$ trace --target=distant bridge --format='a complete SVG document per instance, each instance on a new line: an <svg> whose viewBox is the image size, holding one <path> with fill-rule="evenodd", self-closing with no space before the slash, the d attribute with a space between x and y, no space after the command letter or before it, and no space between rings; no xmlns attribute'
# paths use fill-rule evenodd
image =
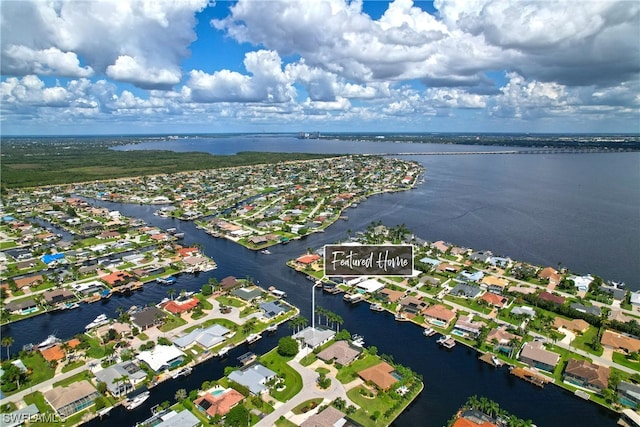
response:
<svg viewBox="0 0 640 427"><path fill-rule="evenodd" d="M412 152L390 153L371 153L368 155L389 156L429 156L452 155L503 155L526 154L571 154L594 153L610 153L619 152L621 151L602 148L579 148L559 149L550 148L548 149L514 150L490 151L457 151L435 152Z"/></svg>

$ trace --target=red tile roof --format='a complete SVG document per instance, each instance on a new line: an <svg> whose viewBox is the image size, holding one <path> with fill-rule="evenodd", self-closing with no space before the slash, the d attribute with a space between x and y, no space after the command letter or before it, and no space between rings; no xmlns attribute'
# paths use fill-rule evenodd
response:
<svg viewBox="0 0 640 427"><path fill-rule="evenodd" d="M320 256L316 254L308 254L300 257L296 259L297 262L303 264L310 264L320 259Z"/></svg>
<svg viewBox="0 0 640 427"><path fill-rule="evenodd" d="M215 396L209 393L195 400L194 403L202 409L206 408L205 411L209 416L213 417L218 414L222 416L226 415L232 408L244 399L244 396L234 389L227 389L221 394Z"/></svg>
<svg viewBox="0 0 640 427"><path fill-rule="evenodd" d="M379 389L386 390L388 389L399 380L390 374L395 370L392 366L385 362L382 362L378 364L357 373L365 381L370 381L376 385Z"/></svg>
<svg viewBox="0 0 640 427"><path fill-rule="evenodd" d="M163 308L173 314L177 314L185 312L194 308L199 304L199 300L196 298L192 298L188 300L183 302L169 301Z"/></svg>

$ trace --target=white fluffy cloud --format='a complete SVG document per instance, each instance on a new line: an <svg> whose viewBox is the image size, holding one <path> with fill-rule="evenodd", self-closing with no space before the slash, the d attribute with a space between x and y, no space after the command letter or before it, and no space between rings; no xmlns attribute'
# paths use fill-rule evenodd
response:
<svg viewBox="0 0 640 427"><path fill-rule="evenodd" d="M143 123L235 123L240 130L247 123L301 128L301 124L348 125L368 130L373 126L390 129L395 125L424 129L421 122L452 117L457 125L472 115L479 121L497 119L533 123L539 119L556 119L559 129L573 117L572 123L597 120L605 126L614 121L635 132L640 111L640 42L640 3L631 1L522 0L514 3L501 0L435 0L436 14L428 13L410 0L394 0L376 20L367 14L365 4L359 0L282 0L262 1L240 0L232 4L218 4L216 12L227 14L197 29L223 33L228 44L241 44L242 63L226 65L223 59L184 68L196 35L196 13L207 6L207 0L96 0L42 1L5 1L0 9L0 63L3 124L28 118L37 124L86 118L90 120L139 120ZM213 59L221 51L213 44L206 51ZM216 37L202 37L201 44Z"/></svg>
<svg viewBox="0 0 640 427"><path fill-rule="evenodd" d="M197 70L191 71L189 79L186 84L190 91L191 99L196 102L285 102L293 100L295 92L291 82L282 69L282 62L277 52L264 50L247 53L244 62L245 68L251 75L244 75L240 73L227 70L223 70L210 74Z"/></svg>
<svg viewBox="0 0 640 427"><path fill-rule="evenodd" d="M207 0L137 0L132 2L115 0L69 1L56 2L52 1L4 1L1 10L2 34L1 73L11 75L47 74L71 77L86 77L94 73L103 74L120 81L129 82L144 88L169 88L181 80L180 62L188 55L188 47L195 39L195 13L206 6Z"/></svg>

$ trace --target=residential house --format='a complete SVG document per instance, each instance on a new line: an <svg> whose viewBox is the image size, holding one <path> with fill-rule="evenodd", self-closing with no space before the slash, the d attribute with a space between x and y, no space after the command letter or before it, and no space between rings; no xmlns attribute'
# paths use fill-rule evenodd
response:
<svg viewBox="0 0 640 427"><path fill-rule="evenodd" d="M259 395L267 391L269 389L266 385L269 381L277 376L277 374L269 369L258 363L244 369L233 371L228 377L228 379L246 387L255 395Z"/></svg>
<svg viewBox="0 0 640 427"><path fill-rule="evenodd" d="M147 373L134 363L130 361L126 361L108 367L95 372L96 379L101 382L105 383L108 391L114 396L119 396L128 393L134 389L136 385L144 381L146 377Z"/></svg>
<svg viewBox="0 0 640 427"><path fill-rule="evenodd" d="M436 270L440 272L453 273L458 273L461 269L461 267L451 264L443 262L436 267Z"/></svg>
<svg viewBox="0 0 640 427"><path fill-rule="evenodd" d="M299 427L334 427L347 425L346 415L337 409L331 406L327 406L322 412L317 413L306 419Z"/></svg>
<svg viewBox="0 0 640 427"><path fill-rule="evenodd" d="M73 383L66 387L56 387L48 391L42 392L46 401L55 411L59 415L64 418L68 417L94 404L94 400L100 395L90 382L86 380Z"/></svg>
<svg viewBox="0 0 640 427"><path fill-rule="evenodd" d="M600 316L602 312L599 306L586 306L582 304L578 303L573 303L571 304L570 303L570 308L571 308L579 312L580 312L592 315L597 317L601 317Z"/></svg>
<svg viewBox="0 0 640 427"><path fill-rule="evenodd" d="M418 298L412 296L408 296L399 301L401 307L401 311L411 314L417 314L425 308L427 307L427 303Z"/></svg>
<svg viewBox="0 0 640 427"><path fill-rule="evenodd" d="M555 288L562 280L562 275L557 272L554 268L550 267L546 267L538 273L538 278L548 280L551 289Z"/></svg>
<svg viewBox="0 0 640 427"><path fill-rule="evenodd" d="M603 334L602 333L601 343L604 347L609 348L615 350L621 350L626 353L636 352L640 351L640 340L620 333L609 330L605 330Z"/></svg>
<svg viewBox="0 0 640 427"><path fill-rule="evenodd" d="M264 316L269 319L274 318L283 313L285 313L291 310L290 306L287 305L281 301L277 300L260 304L259 308L264 311Z"/></svg>
<svg viewBox="0 0 640 427"><path fill-rule="evenodd" d="M573 280L576 290L582 292L586 292L589 290L589 286L590 284L594 279L592 276L588 275L586 276L571 276L570 279Z"/></svg>
<svg viewBox="0 0 640 427"><path fill-rule="evenodd" d="M205 329L199 328L192 331L181 337L174 340L174 344L179 348L184 349L196 343L205 349L208 350L221 343L225 340L225 336L231 332L230 330L218 324L215 324Z"/></svg>
<svg viewBox="0 0 640 427"><path fill-rule="evenodd" d="M520 337L507 331L505 326L500 326L502 327L492 329L487 336L486 341L494 345L494 350L505 353L511 355L513 348L514 340L519 340Z"/></svg>
<svg viewBox="0 0 640 427"><path fill-rule="evenodd" d="M493 254L489 251L476 251L478 252L474 252L469 255L469 259L474 262L487 263L489 262Z"/></svg>
<svg viewBox="0 0 640 427"><path fill-rule="evenodd" d="M471 272L467 270L462 270L464 271L461 271L459 276L461 281L465 281L478 282L484 277L484 273L481 271L475 271Z"/></svg>
<svg viewBox="0 0 640 427"><path fill-rule="evenodd" d="M520 306L512 308L511 313L513 315L525 315L531 318L535 317L536 313L536 312L533 307L525 306Z"/></svg>
<svg viewBox="0 0 640 427"><path fill-rule="evenodd" d="M574 319L570 320L558 317L554 318L553 326L557 329L564 328L571 331L579 333L583 333L587 331L590 325L582 319Z"/></svg>
<svg viewBox="0 0 640 427"><path fill-rule="evenodd" d="M23 315L31 313L38 310L37 304L33 298L27 298L17 301L12 301L5 304L3 308L10 313L15 314Z"/></svg>
<svg viewBox="0 0 640 427"><path fill-rule="evenodd" d="M220 281L220 285L223 290L227 291L239 285L239 283L235 276L227 276Z"/></svg>
<svg viewBox="0 0 640 427"><path fill-rule="evenodd" d="M430 323L443 327L448 327L449 324L456 316L455 312L439 304L435 304L423 310L422 313L426 319L428 319Z"/></svg>
<svg viewBox="0 0 640 427"><path fill-rule="evenodd" d="M61 360L66 357L65 352L63 351L61 346L56 344L56 345L40 350L43 357L47 362L53 362Z"/></svg>
<svg viewBox="0 0 640 427"><path fill-rule="evenodd" d="M474 322L470 316L460 316L456 322L453 331L457 334L465 337L469 337L476 338L480 333L483 326L486 324L482 322Z"/></svg>
<svg viewBox="0 0 640 427"><path fill-rule="evenodd" d="M619 400L623 405L628 406L635 409L640 407L640 385L622 381L617 386L616 390Z"/></svg>
<svg viewBox="0 0 640 427"><path fill-rule="evenodd" d="M329 347L317 354L318 358L326 362L334 362L344 366L348 365L361 355L362 349L351 346L347 341L341 340L336 342Z"/></svg>
<svg viewBox="0 0 640 427"><path fill-rule="evenodd" d="M162 324L167 316L166 313L156 307L152 306L153 307L147 307L142 310L131 315L131 322L142 331L154 326Z"/></svg>
<svg viewBox="0 0 640 427"><path fill-rule="evenodd" d="M450 291L450 295L472 299L477 297L482 291L479 286L466 283L459 283Z"/></svg>
<svg viewBox="0 0 640 427"><path fill-rule="evenodd" d="M194 403L201 412L206 413L211 419L217 415L220 416L224 416L229 413L229 411L243 400L244 396L232 388L222 389L223 390L218 389L215 391L215 395L209 392L195 400Z"/></svg>
<svg viewBox="0 0 640 427"><path fill-rule="evenodd" d="M191 297L191 298L172 300L164 304L163 308L169 312L173 314L180 314L189 311L193 309L200 303L199 299L195 297Z"/></svg>
<svg viewBox="0 0 640 427"><path fill-rule="evenodd" d="M133 280L133 276L129 273L125 271L116 271L100 278L104 282L111 287L116 287L127 284L129 281Z"/></svg>
<svg viewBox="0 0 640 427"><path fill-rule="evenodd" d="M306 254L302 256L301 256L296 259L296 263L300 266L305 267L310 265L317 261L321 258L318 254Z"/></svg>
<svg viewBox="0 0 640 427"><path fill-rule="evenodd" d="M314 349L330 341L335 336L335 332L329 329L322 329L316 328L308 327L291 336L299 341L300 341L303 346L312 349Z"/></svg>
<svg viewBox="0 0 640 427"><path fill-rule="evenodd" d="M36 286L43 283L44 279L42 275L36 275L32 276L19 278L14 278L14 281L18 289L22 289L26 287Z"/></svg>
<svg viewBox="0 0 640 427"><path fill-rule="evenodd" d="M72 291L65 289L55 289L57 290L47 291L43 293L43 298L45 299L46 303L51 305L72 300L76 298L74 293Z"/></svg>
<svg viewBox="0 0 640 427"><path fill-rule="evenodd" d="M539 341L532 341L534 342L529 342L524 345L520 353L519 359L524 363L536 368L544 370L552 373L560 359L560 355L545 349L543 343Z"/></svg>
<svg viewBox="0 0 640 427"><path fill-rule="evenodd" d="M509 283L507 279L502 278L490 275L486 275L488 276L484 276L480 282L481 285L486 285L488 291L501 295L503 294L505 290Z"/></svg>
<svg viewBox="0 0 640 427"><path fill-rule="evenodd" d="M497 308L502 308L506 306L508 302L508 298L501 295L495 294L491 292L487 292L481 296L478 300L484 301L493 306Z"/></svg>
<svg viewBox="0 0 640 427"><path fill-rule="evenodd" d="M640 291L633 291L635 292L630 292L630 302L632 306L636 306L636 307L640 306Z"/></svg>
<svg viewBox="0 0 640 427"><path fill-rule="evenodd" d="M564 379L565 381L581 387L586 388L592 391L599 392L608 387L608 383L610 372L610 368L602 366L583 360L569 359L564 375Z"/></svg>
<svg viewBox="0 0 640 427"><path fill-rule="evenodd" d="M246 288L239 288L235 289L230 293L233 295L246 301L251 301L258 298L263 297L264 293L260 288L256 287L250 287Z"/></svg>
<svg viewBox="0 0 640 427"><path fill-rule="evenodd" d="M390 290L392 289L385 288L378 293L378 297L385 302L392 303L394 303L398 301L405 296L403 291Z"/></svg>
<svg viewBox="0 0 640 427"><path fill-rule="evenodd" d="M390 389L395 383L399 381L397 377L393 375L395 372L395 368L386 362L382 362L378 364L358 372L358 376L366 382L371 382L379 389L385 391Z"/></svg>
<svg viewBox="0 0 640 427"><path fill-rule="evenodd" d="M566 300L564 297L552 294L552 293L545 291L540 293L538 296L541 300L547 301L555 304L560 305L564 304L565 300Z"/></svg>
<svg viewBox="0 0 640 427"><path fill-rule="evenodd" d="M166 345L156 345L153 349L140 352L135 358L146 363L153 371L158 372L168 369L174 368L180 365L184 359L184 353L174 345L164 346Z"/></svg>

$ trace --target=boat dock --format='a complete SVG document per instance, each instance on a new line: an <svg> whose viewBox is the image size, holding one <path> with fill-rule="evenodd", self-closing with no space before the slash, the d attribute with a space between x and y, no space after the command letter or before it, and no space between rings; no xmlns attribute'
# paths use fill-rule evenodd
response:
<svg viewBox="0 0 640 427"><path fill-rule="evenodd" d="M510 372L511 374L516 376L535 385L543 388L546 383L551 382L551 379L539 374L535 373L524 368L518 367L514 367Z"/></svg>
<svg viewBox="0 0 640 427"><path fill-rule="evenodd" d="M496 356L490 353L484 353L479 357L479 361L480 360L491 365L491 366L498 367L502 366L504 362L500 361Z"/></svg>

